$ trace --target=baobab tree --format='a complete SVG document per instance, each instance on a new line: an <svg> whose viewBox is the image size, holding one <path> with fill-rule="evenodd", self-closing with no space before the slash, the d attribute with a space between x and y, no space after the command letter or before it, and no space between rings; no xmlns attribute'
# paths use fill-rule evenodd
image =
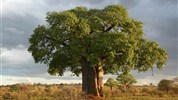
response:
<svg viewBox="0 0 178 100"><path fill-rule="evenodd" d="M51 12L47 13L46 22L48 23L45 25L38 25L34 30L29 40L30 44L28 51L31 52L34 59L36 63L43 63L50 67L48 69L49 74L54 75L58 75L62 76L65 71L71 71L74 75L79 76L80 73L82 73L82 90L88 94L96 96L102 96L103 84L103 74L114 74L120 72L130 72L131 70L146 71L150 68L153 68L153 65L157 65L157 68L160 69L165 65L167 57L167 53L164 49L160 48L158 44L152 41L148 40L143 37L144 31L143 33L142 22L136 20L129 17L127 11L123 6L117 5L112 5L106 7L102 9L88 9L84 7L77 7L73 9L60 12Z"/></svg>

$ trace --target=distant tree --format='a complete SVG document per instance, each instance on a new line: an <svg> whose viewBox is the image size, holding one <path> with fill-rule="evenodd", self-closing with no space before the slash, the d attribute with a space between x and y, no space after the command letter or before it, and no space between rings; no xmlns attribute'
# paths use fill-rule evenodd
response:
<svg viewBox="0 0 178 100"><path fill-rule="evenodd" d="M123 85L125 90L127 90L129 86L130 86L136 83L137 82L131 74L127 73L121 73L123 74L119 74L116 80L118 80L119 83Z"/></svg>
<svg viewBox="0 0 178 100"><path fill-rule="evenodd" d="M154 86L154 84L152 83L150 83L149 86Z"/></svg>
<svg viewBox="0 0 178 100"><path fill-rule="evenodd" d="M46 25L39 25L34 29L33 33L29 39L30 45L27 51L31 52L34 59L36 63L43 63L49 66L48 71L51 75L58 75L62 76L65 71L71 71L74 75L79 76L80 73L82 73L82 91L88 94L96 96L102 96L103 86L103 74L115 74L118 72L130 72L131 70L146 71L156 65L157 68L160 69L165 65L167 59L167 55L166 51L162 48L155 42L148 40L143 37L143 31L142 22L129 17L127 9L122 6L118 5L112 5L106 7L102 9L88 9L84 7L77 7L73 9L60 12L51 12L47 13L46 19L47 23Z"/></svg>
<svg viewBox="0 0 178 100"><path fill-rule="evenodd" d="M35 84L38 86L42 86L44 84L40 83Z"/></svg>
<svg viewBox="0 0 178 100"><path fill-rule="evenodd" d="M171 90L173 81L171 80L164 79L162 80L158 83L158 90L165 91L166 91L168 94L169 90Z"/></svg>
<svg viewBox="0 0 178 100"><path fill-rule="evenodd" d="M110 87L111 91L113 88L114 87L118 85L118 84L117 80L112 79L114 78L110 78L106 81L105 85Z"/></svg>

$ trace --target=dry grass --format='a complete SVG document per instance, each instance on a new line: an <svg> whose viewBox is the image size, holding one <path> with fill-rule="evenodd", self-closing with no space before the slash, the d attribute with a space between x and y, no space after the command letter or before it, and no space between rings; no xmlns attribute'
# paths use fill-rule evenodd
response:
<svg viewBox="0 0 178 100"><path fill-rule="evenodd" d="M168 93L162 91L158 91L157 88L158 87L152 86L153 87L147 86L135 86L130 88L126 91L123 91L122 89L114 87L112 91L111 92L110 88L105 86L104 91L104 97L102 98L97 98L93 96L87 96L83 94L81 89L81 85L36 85L32 86L28 85L29 86L20 86L20 88L13 88L9 86L3 87L1 85L0 96L0 100L96 100L100 99L111 100L152 100L178 100L178 94L173 91L171 91Z"/></svg>
<svg viewBox="0 0 178 100"><path fill-rule="evenodd" d="M133 87L132 87L128 90L127 91L123 91L120 89L115 88L115 89L111 91L109 88L110 87L105 87L104 94L106 100L114 100L112 99L116 100L114 99L119 100L178 100L178 94L176 92L170 91L169 93L161 91L158 91L156 86L135 86Z"/></svg>

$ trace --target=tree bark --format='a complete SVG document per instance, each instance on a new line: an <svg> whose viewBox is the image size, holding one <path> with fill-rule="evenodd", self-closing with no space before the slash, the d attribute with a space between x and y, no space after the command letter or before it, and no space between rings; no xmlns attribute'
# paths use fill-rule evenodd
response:
<svg viewBox="0 0 178 100"><path fill-rule="evenodd" d="M97 78L98 90L101 97L103 97L103 86L104 88L103 79L104 73L103 66L101 62L99 62L98 66L96 67L97 71L96 69L97 73Z"/></svg>
<svg viewBox="0 0 178 100"><path fill-rule="evenodd" d="M100 96L99 94L97 80L97 75L96 68L91 66L90 62L84 57L82 57L80 62L82 67L82 91L86 93L87 95Z"/></svg>
<svg viewBox="0 0 178 100"><path fill-rule="evenodd" d="M87 67L87 62L85 58L81 58L82 74L82 91L88 93L88 89L87 86L88 88L87 75L88 74Z"/></svg>
<svg viewBox="0 0 178 100"><path fill-rule="evenodd" d="M99 94L97 80L97 75L95 67L90 67L92 66L88 67L88 77L89 87L88 91L89 89L89 94L92 95L97 96L101 96Z"/></svg>

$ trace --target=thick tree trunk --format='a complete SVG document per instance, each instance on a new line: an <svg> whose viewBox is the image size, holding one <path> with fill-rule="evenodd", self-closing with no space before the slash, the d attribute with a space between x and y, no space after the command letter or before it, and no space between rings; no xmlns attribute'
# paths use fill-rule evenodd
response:
<svg viewBox="0 0 178 100"><path fill-rule="evenodd" d="M99 96L98 86L97 81L97 75L95 67L90 67L92 66L88 67L88 77L89 87L88 91L89 89L89 94L96 96Z"/></svg>
<svg viewBox="0 0 178 100"><path fill-rule="evenodd" d="M81 58L81 63L80 61L82 68L82 91L86 93L88 95L100 96L99 95L98 89L97 78L97 73L95 67L92 67L89 61L86 61L88 60L84 57Z"/></svg>
<svg viewBox="0 0 178 100"><path fill-rule="evenodd" d="M87 75L88 73L87 68L87 64L85 60L86 59L81 59L82 61L81 60L82 72L82 91L88 93L88 85L89 83L87 81Z"/></svg>

